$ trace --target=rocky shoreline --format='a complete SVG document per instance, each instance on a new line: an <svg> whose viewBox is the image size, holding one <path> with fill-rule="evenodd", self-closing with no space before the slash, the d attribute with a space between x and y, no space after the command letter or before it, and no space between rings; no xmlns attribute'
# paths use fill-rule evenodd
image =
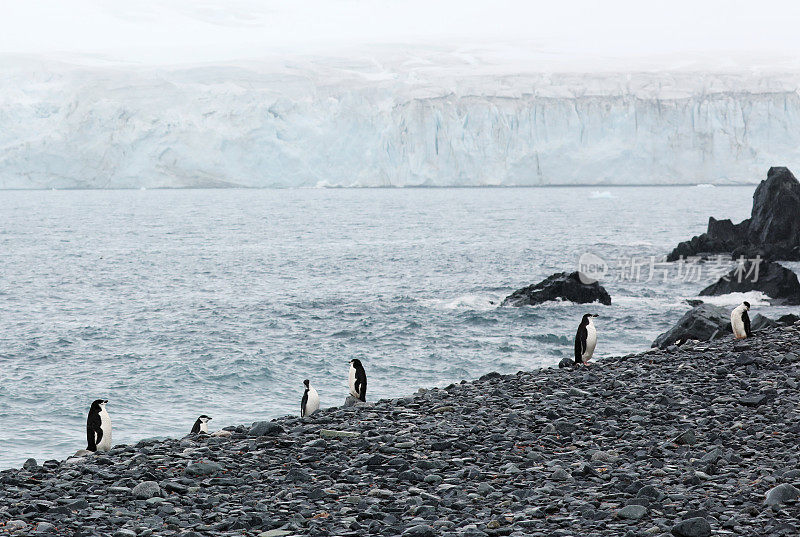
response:
<svg viewBox="0 0 800 537"><path fill-rule="evenodd" d="M310 535L351 536L375 535L432 536L620 536L797 535L800 530L800 391L800 324L764 330L751 339L737 342L729 338L607 359L578 370L552 368L509 375L489 374L476 381L427 390L405 398L323 410L306 419L290 417L230 429L230 436L199 436L114 447L110 453L37 464L30 460L23 469L0 471L0 533L72 536L259 536Z"/></svg>

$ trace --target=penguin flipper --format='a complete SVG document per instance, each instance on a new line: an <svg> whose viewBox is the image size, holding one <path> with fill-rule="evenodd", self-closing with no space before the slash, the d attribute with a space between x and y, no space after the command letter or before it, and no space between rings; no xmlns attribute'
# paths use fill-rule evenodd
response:
<svg viewBox="0 0 800 537"><path fill-rule="evenodd" d="M358 395L358 399L363 402L367 401L366 400L366 378L359 375L356 379L355 384L355 388Z"/></svg>
<svg viewBox="0 0 800 537"><path fill-rule="evenodd" d="M87 450L93 452L97 451L97 445L100 441L103 435L101 424L101 419L99 415L90 415L87 421Z"/></svg>
<svg viewBox="0 0 800 537"><path fill-rule="evenodd" d="M588 333L585 328L586 327L581 326L578 330L575 339L575 365L580 365L583 361L582 356L586 349L585 345L585 341L587 337Z"/></svg>
<svg viewBox="0 0 800 537"><path fill-rule="evenodd" d="M308 400L308 390L306 390L301 400L301 417L305 417L306 411L306 407Z"/></svg>
<svg viewBox="0 0 800 537"><path fill-rule="evenodd" d="M746 310L742 314L742 320L744 325L745 331L747 338L752 337L751 325L749 317L749 316Z"/></svg>

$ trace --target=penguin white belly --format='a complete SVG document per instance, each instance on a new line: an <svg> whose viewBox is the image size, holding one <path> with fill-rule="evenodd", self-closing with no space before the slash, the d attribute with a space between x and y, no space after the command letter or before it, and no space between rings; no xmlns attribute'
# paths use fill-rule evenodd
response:
<svg viewBox="0 0 800 537"><path fill-rule="evenodd" d="M317 391L311 386L308 392L308 399L306 403L306 415L310 415L319 409L320 404L320 400Z"/></svg>
<svg viewBox="0 0 800 537"><path fill-rule="evenodd" d="M100 442L97 446L97 451L108 451L111 449L112 441L112 428L110 416L106 410L102 410L100 413L101 423L101 428L103 432L103 436Z"/></svg>
<svg viewBox="0 0 800 537"><path fill-rule="evenodd" d="M356 372L355 368L351 365L349 372L349 384L350 394L358 399L359 395L355 388Z"/></svg>
<svg viewBox="0 0 800 537"><path fill-rule="evenodd" d="M593 355L596 346L597 340L597 334L595 326L590 322L587 326L586 348L582 355L582 361L587 362Z"/></svg>
<svg viewBox="0 0 800 537"><path fill-rule="evenodd" d="M208 429L207 422L205 422L201 421L200 426L200 432L208 434Z"/></svg>
<svg viewBox="0 0 800 537"><path fill-rule="evenodd" d="M735 338L739 339L746 338L747 336L746 332L742 318L740 308L737 308L732 311L731 316L731 322L733 333Z"/></svg>

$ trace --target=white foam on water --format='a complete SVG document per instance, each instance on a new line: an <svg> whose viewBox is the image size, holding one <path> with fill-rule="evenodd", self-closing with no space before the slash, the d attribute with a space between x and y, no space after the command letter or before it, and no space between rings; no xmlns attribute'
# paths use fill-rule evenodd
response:
<svg viewBox="0 0 800 537"><path fill-rule="evenodd" d="M592 191L589 197L591 199L617 199L611 192L607 191Z"/></svg>
<svg viewBox="0 0 800 537"><path fill-rule="evenodd" d="M437 309L448 310L463 310L486 311L494 309L498 307L502 301L502 297L495 295L462 295L454 298L442 299L434 299L427 301L429 305Z"/></svg>
<svg viewBox="0 0 800 537"><path fill-rule="evenodd" d="M758 291L739 292L716 296L704 296L688 297L686 298L698 299L706 303L719 306L733 306L741 304L743 301L747 301L751 304L751 308L758 306L769 306L771 298L762 292Z"/></svg>

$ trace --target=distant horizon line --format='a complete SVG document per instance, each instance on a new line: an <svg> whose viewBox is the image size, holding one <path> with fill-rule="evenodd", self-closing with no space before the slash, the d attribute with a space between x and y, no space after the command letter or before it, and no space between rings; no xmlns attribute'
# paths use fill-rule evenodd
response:
<svg viewBox="0 0 800 537"><path fill-rule="evenodd" d="M588 188L660 187L695 187L700 186L719 187L734 186L732 187L757 186L761 181L756 182L712 183L678 183L658 184L646 183L624 184L590 184L586 183L566 184L522 185L415 185L401 186L387 185L365 186L326 186L322 187L312 186L196 186L174 187L170 186L152 187L121 187L99 188L90 187L38 188L0 188L0 191L115 191L172 190L366 190L379 189L394 190L417 189L505 189L528 188L563 188L567 187Z"/></svg>

